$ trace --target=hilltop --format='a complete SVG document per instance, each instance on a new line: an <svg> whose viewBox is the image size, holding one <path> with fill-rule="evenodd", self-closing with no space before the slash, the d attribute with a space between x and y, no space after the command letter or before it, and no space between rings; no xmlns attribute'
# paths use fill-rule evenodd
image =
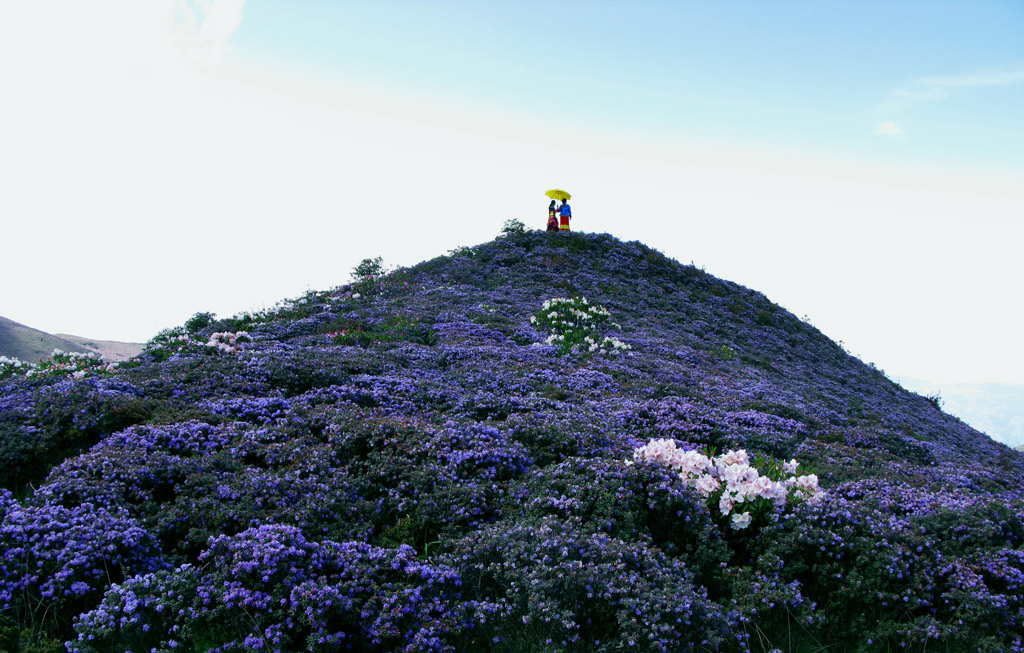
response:
<svg viewBox="0 0 1024 653"><path fill-rule="evenodd" d="M0 380L0 430L4 565L0 648L72 641L71 650L339 650L393 651L802 650L1006 650L1020 646L1024 611L1024 457L941 411L935 401L909 393L761 294L665 257L654 249L604 235L516 232L388 274L368 258L348 285L307 294L270 311L224 318L204 313L154 338L134 361L62 378Z"/></svg>

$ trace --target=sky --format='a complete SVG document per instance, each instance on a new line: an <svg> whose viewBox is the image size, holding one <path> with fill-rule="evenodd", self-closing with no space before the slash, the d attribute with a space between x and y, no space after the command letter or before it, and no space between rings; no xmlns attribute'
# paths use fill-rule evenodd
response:
<svg viewBox="0 0 1024 653"><path fill-rule="evenodd" d="M345 283L360 260L380 255L389 267L408 265L494 238L508 218L543 229L550 187L573 193L574 229L641 241L678 260L761 292L886 373L945 383L1024 383L1021 284L1024 274L1024 4L1018 0L839 2L568 2L228 0L37 0L0 6L0 225L0 315L37 329L101 339L143 341L203 310L227 316Z"/></svg>

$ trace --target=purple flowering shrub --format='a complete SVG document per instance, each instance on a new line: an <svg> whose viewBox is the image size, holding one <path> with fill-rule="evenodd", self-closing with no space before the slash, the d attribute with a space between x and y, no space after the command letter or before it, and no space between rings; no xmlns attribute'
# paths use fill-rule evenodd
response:
<svg viewBox="0 0 1024 653"><path fill-rule="evenodd" d="M897 482L875 480L845 484L835 489L817 505L806 505L767 529L754 545L754 569L777 583L798 586L802 595L816 603L818 639L849 647L873 644L886 648L909 647L937 647L948 650L1019 650L1024 624L1024 555L1024 504L1019 497L1012 500L923 489ZM766 629L779 625L768 621L760 626Z"/></svg>
<svg viewBox="0 0 1024 653"><path fill-rule="evenodd" d="M585 651L633 648L656 651L715 649L730 632L727 616L695 585L688 567L642 541L625 541L603 533L582 531L574 524L549 515L535 524L499 524L474 533L456 544L447 561L462 570L463 585L470 598L496 603L500 608L480 627L485 639L493 642L493 650L544 650Z"/></svg>
<svg viewBox="0 0 1024 653"><path fill-rule="evenodd" d="M197 421L175 425L135 427L107 438L87 454L67 461L55 470L38 494L50 501L72 506L87 500L111 509L122 508L136 516L163 544L163 552L181 562L194 560L212 535L237 533L257 524L286 522L317 530L329 524L347 534L362 520L357 516L358 498L330 452L325 452L323 446L300 438L288 439L284 432L237 423L214 426Z"/></svg>
<svg viewBox="0 0 1024 653"><path fill-rule="evenodd" d="M69 651L85 653L120 647L221 651L264 649L275 651L453 651L452 642L466 636L480 617L493 609L486 604L460 599L460 576L452 567L420 561L408 545L389 550L360 542L308 541L295 526L267 525L230 536L213 538L195 566L187 565L174 571L141 575L110 588L99 607L76 619L77 640L69 644Z"/></svg>
<svg viewBox="0 0 1024 653"><path fill-rule="evenodd" d="M226 398L204 402L204 408L214 415L222 416L233 421L243 421L258 424L268 424L279 418L283 417L290 408L290 402L279 395L278 396L256 397L236 397Z"/></svg>
<svg viewBox="0 0 1024 653"><path fill-rule="evenodd" d="M199 313L160 345L101 377L0 380L0 470L4 477L0 578L15 601L0 614L0 650L52 650L64 641L81 650L569 650L993 650L1020 650L1023 457L908 393L764 296L610 235L515 232L410 268L303 296L266 311L223 319ZM616 318L630 355L606 356L547 344L551 325L530 323L546 299L579 296ZM700 464L675 470L666 461Z"/></svg>
<svg viewBox="0 0 1024 653"><path fill-rule="evenodd" d="M0 562L0 608L6 618L55 634L69 633L70 618L92 605L102 594L107 585L138 573L159 569L163 565L156 541L139 523L122 511L110 511L87 503L71 508L49 504L21 506L4 490L0 500L4 518L0 524L0 550L3 556Z"/></svg>
<svg viewBox="0 0 1024 653"><path fill-rule="evenodd" d="M159 505L173 500L188 477L216 464L217 456L231 440L231 429L198 422L187 423L159 426L137 426L117 433L107 438L86 454L68 460L53 470L46 483L36 494L50 501L70 507L85 502L91 502L109 509L127 509L143 517L159 509Z"/></svg>
<svg viewBox="0 0 1024 653"><path fill-rule="evenodd" d="M329 441L345 464L344 469L355 485L376 538L387 545L408 544L423 553L431 543L499 518L512 480L522 475L531 462L525 449L496 428L479 425L464 425L448 422L439 428L409 420L362 420L330 430Z"/></svg>
<svg viewBox="0 0 1024 653"><path fill-rule="evenodd" d="M511 415L505 423L511 438L522 444L540 467L578 456L587 458L606 457L621 459L631 455L633 447L639 442L607 427L608 414L601 410L602 404L583 404L545 400L534 403L534 410Z"/></svg>
<svg viewBox="0 0 1024 653"><path fill-rule="evenodd" d="M675 473L661 465L630 465L620 460L573 458L559 464L533 470L525 480L521 495L516 497L521 521L528 523L538 522L547 516L558 517L583 532L600 532L628 541L646 541L656 546L668 555L680 559L705 587L713 588L722 565L728 561L730 554L721 530L717 527L702 498Z"/></svg>
<svg viewBox="0 0 1024 653"><path fill-rule="evenodd" d="M192 560L203 549L206 541L217 533L232 534L265 524L287 522L310 533L367 537L370 530L362 513L365 503L345 475L307 475L297 470L274 471L251 467L225 466L190 477L179 495L171 502L161 507L147 522L164 543L164 550L179 560Z"/></svg>
<svg viewBox="0 0 1024 653"><path fill-rule="evenodd" d="M325 352L285 349L267 352L255 352L243 362L248 366L247 373L261 380L270 390L279 392L286 397L293 397L314 389L345 383L353 372L347 360L334 356L328 356Z"/></svg>
<svg viewBox="0 0 1024 653"><path fill-rule="evenodd" d="M41 481L51 467L68 457L85 451L104 435L148 419L152 411L151 405L140 397L142 391L132 384L116 378L92 377L82 380L65 380L36 383L9 381L2 385L3 392L0 396L0 486L19 492L27 485Z"/></svg>

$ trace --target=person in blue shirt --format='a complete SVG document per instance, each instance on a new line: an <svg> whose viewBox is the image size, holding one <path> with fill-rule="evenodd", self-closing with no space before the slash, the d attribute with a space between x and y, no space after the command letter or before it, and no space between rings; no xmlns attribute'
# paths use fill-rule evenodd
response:
<svg viewBox="0 0 1024 653"><path fill-rule="evenodd" d="M560 231L569 231L570 229L571 209L567 201L568 200L563 200L560 209Z"/></svg>

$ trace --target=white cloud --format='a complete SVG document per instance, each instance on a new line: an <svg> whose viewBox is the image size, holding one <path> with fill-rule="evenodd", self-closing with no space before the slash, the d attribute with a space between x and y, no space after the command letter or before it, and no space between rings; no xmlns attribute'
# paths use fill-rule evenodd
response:
<svg viewBox="0 0 1024 653"><path fill-rule="evenodd" d="M929 101L945 99L949 94L948 90L938 87L931 87L929 88L897 89L892 92L892 97L899 100L918 101Z"/></svg>
<svg viewBox="0 0 1024 653"><path fill-rule="evenodd" d="M3 73L18 72L22 82L26 76L36 77L42 72L58 76L51 82L66 83L73 77L84 77L86 82L108 78L130 71L166 70L167 65L180 64L182 58L194 63L215 64L222 58L230 38L240 25L244 0L103 0L96 2L82 2L78 0L38 0L19 4L10 3L0 11L0 53L5 55L0 64Z"/></svg>
<svg viewBox="0 0 1024 653"><path fill-rule="evenodd" d="M959 75L919 77L909 81L904 85L891 91L888 96L878 107L878 113L885 116L902 115L924 103L936 103L946 100L955 94L995 87L1003 87L1024 84L1024 69L1008 69L1001 71L975 73ZM902 139L904 135L903 129L891 121L883 121L878 124L872 133L876 135L898 139Z"/></svg>
<svg viewBox="0 0 1024 653"><path fill-rule="evenodd" d="M947 76L921 77L913 80L908 86L895 89L891 95L891 99L911 102L920 101L934 101L946 99L954 89L981 88L1001 86L1009 86L1024 83L1024 70L1008 70L1004 71Z"/></svg>
<svg viewBox="0 0 1024 653"><path fill-rule="evenodd" d="M1024 82L1024 69L990 73L970 74L955 76L928 77L917 80L917 84L927 87L949 88L964 87L981 87L1014 85Z"/></svg>
<svg viewBox="0 0 1024 653"><path fill-rule="evenodd" d="M889 121L885 121L878 124L873 131L873 134L883 136L899 136L903 134L903 130L893 122Z"/></svg>
<svg viewBox="0 0 1024 653"><path fill-rule="evenodd" d="M244 0L179 0L176 4L176 19L174 27L175 40L185 56L205 67L215 67L221 63L231 38L241 23Z"/></svg>
<svg viewBox="0 0 1024 653"><path fill-rule="evenodd" d="M227 87L217 69L241 20L243 0L107 0L85 3L78 0L39 0L0 8L0 77L4 82L4 100L0 105L0 176L6 183L0 198L0 215L4 215L4 241L18 244L17 250L0 259L0 278L17 279L20 270L40 270L32 282L4 288L4 313L37 320L39 328L57 330L70 313L98 323L105 313L94 304L99 296L135 297L172 288L183 253L205 260L195 267L212 267L209 242L238 235L228 224L239 218L230 199L245 195L245 163L253 160L254 128L243 99ZM124 329L137 317L124 310ZM168 326L164 315L148 331ZM39 302L41 296L54 297L52 302ZM39 259L53 262L40 267Z"/></svg>

